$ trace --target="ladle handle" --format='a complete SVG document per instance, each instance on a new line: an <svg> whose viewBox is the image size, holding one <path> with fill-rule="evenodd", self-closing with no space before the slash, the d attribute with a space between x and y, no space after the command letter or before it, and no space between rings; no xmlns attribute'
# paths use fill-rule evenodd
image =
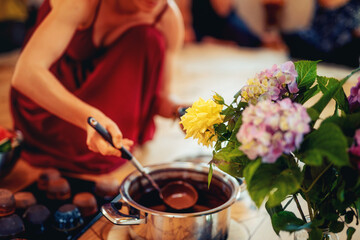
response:
<svg viewBox="0 0 360 240"><path fill-rule="evenodd" d="M92 117L88 117L88 124L94 128L99 134L115 148L120 150L122 154L121 157L130 161L142 174L144 176L149 180L152 185L159 193L161 198L162 198L162 194L160 189L158 185L156 183L145 170L140 163L128 150L123 147L119 148L116 148L113 143L112 138L109 132L99 123Z"/></svg>
<svg viewBox="0 0 360 240"><path fill-rule="evenodd" d="M88 120L88 124L94 128L102 137L114 147L116 148L113 143L112 138L110 134L101 124L97 122L97 120L92 117L89 117ZM126 149L123 147L119 148L118 148L121 152L122 153L121 157L128 160L132 160L133 159L133 155Z"/></svg>
<svg viewBox="0 0 360 240"><path fill-rule="evenodd" d="M186 114L186 109L187 111L188 107L182 107L177 110L178 111L178 115L180 118L184 115Z"/></svg>

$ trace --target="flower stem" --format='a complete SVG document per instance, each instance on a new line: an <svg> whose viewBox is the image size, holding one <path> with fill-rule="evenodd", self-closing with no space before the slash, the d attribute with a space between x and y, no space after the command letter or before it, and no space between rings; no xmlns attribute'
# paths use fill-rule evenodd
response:
<svg viewBox="0 0 360 240"><path fill-rule="evenodd" d="M224 103L223 105L227 107L228 108L233 109L231 110L237 111L235 110L237 109L232 106Z"/></svg>
<svg viewBox="0 0 360 240"><path fill-rule="evenodd" d="M306 222L306 218L303 212L300 204L296 195L297 194L293 194L293 199L295 200L296 204L297 207L303 220L305 221L303 222Z"/></svg>
<svg viewBox="0 0 360 240"><path fill-rule="evenodd" d="M312 221L314 217L313 214L311 204L309 197L307 193L304 193L306 202L307 202L308 209L311 221Z"/></svg>
<svg viewBox="0 0 360 240"><path fill-rule="evenodd" d="M311 184L308 189L303 189L304 193L308 193L313 187L316 183L321 177L333 164L332 163L328 165L315 179Z"/></svg>

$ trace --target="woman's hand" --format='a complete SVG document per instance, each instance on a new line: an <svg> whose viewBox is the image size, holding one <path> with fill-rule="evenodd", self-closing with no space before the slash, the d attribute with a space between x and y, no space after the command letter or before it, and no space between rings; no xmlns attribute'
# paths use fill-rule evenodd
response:
<svg viewBox="0 0 360 240"><path fill-rule="evenodd" d="M109 132L112 137L113 144L116 148L115 148L109 143L98 133L90 126L88 125L86 129L87 133L87 138L86 142L88 147L91 151L99 153L106 156L114 156L121 157L121 152L117 148L121 148L122 146L128 150L133 145L133 141L128 139L124 139L122 134L115 122L105 116L101 117L96 117L97 121Z"/></svg>
<svg viewBox="0 0 360 240"><path fill-rule="evenodd" d="M196 41L196 37L195 32L192 26L185 26L185 31L184 42L187 43L191 43Z"/></svg>
<svg viewBox="0 0 360 240"><path fill-rule="evenodd" d="M189 105L179 105L177 108L175 117L177 117L175 118L181 120L181 117L186 114L186 109L192 106L188 104ZM179 124L180 129L186 134L186 131L183 126L181 122Z"/></svg>

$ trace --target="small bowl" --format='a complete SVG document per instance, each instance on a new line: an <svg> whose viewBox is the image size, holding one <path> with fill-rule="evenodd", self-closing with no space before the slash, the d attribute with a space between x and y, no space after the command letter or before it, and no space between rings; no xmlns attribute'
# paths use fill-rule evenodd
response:
<svg viewBox="0 0 360 240"><path fill-rule="evenodd" d="M21 233L25 231L25 229L23 221L18 215L14 214L12 214L12 215L0 218L0 239L12 239L16 237Z"/></svg>
<svg viewBox="0 0 360 240"><path fill-rule="evenodd" d="M18 160L20 156L22 145L23 139L22 135L20 131L16 131L12 132L14 136L11 140L11 147L9 151L4 152L0 152L0 179L3 178L9 174L15 165Z"/></svg>
<svg viewBox="0 0 360 240"><path fill-rule="evenodd" d="M65 232L69 232L77 228L83 224L84 223L83 219L79 210L75 205L71 204L66 204L64 205L63 205L55 212L54 217L54 226L58 231Z"/></svg>

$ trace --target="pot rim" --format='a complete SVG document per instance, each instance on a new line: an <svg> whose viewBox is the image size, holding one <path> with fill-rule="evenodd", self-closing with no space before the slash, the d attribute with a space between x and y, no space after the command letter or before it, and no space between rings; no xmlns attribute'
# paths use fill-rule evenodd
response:
<svg viewBox="0 0 360 240"><path fill-rule="evenodd" d="M182 213L164 212L151 209L141 205L133 200L125 189L128 189L132 181L133 180L141 176L140 172L135 170L126 177L121 184L120 189L120 193L123 200L132 207L139 210L139 211L154 215L167 217L180 218L196 217L206 215L212 214L223 210L231 206L236 200L240 191L240 186L236 179L233 177L217 168L213 168L213 177L216 177L223 182L231 187L233 190L229 198L226 202L219 206L215 208L208 210L199 212L191 213ZM168 169L187 169L196 170L200 172L208 172L209 170L208 164L203 163L181 162L172 162L168 163L149 165L144 167L145 171L151 173L152 171Z"/></svg>

